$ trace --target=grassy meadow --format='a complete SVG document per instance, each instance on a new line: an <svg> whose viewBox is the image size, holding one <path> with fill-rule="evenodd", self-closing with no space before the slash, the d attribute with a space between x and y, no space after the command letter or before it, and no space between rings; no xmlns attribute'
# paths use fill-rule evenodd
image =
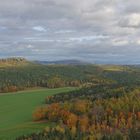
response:
<svg viewBox="0 0 140 140"><path fill-rule="evenodd" d="M2 94L0 96L0 140L12 140L21 135L39 131L43 129L46 125L45 123L37 123L32 121L32 114L34 109L38 106L44 104L45 100L44 102L46 96L53 95L59 93L66 92L74 89L75 88L71 88L67 87L68 88L47 89L44 88L40 89L33 90L21 91L16 93L12 93Z"/></svg>

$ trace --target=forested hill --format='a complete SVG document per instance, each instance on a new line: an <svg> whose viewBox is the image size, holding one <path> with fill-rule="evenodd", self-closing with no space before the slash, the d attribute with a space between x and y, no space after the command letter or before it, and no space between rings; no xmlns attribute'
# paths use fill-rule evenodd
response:
<svg viewBox="0 0 140 140"><path fill-rule="evenodd" d="M131 66L127 66L105 65L54 65L43 65L28 61L26 59L22 58L10 58L8 59L1 59L0 62L0 92L8 92L20 90L27 88L40 86L41 87L45 87L52 88L68 86L86 86L104 84L104 85L113 84L125 85L134 86L132 85L139 86L140 84L140 69L139 67Z"/></svg>

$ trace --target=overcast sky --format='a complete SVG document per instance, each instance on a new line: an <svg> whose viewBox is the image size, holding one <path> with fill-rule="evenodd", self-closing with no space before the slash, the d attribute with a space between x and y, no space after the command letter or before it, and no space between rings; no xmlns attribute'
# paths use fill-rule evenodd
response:
<svg viewBox="0 0 140 140"><path fill-rule="evenodd" d="M16 56L21 56L33 60L52 60L75 59L89 61L95 63L133 63L137 64L140 63L140 0L0 0L0 58Z"/></svg>

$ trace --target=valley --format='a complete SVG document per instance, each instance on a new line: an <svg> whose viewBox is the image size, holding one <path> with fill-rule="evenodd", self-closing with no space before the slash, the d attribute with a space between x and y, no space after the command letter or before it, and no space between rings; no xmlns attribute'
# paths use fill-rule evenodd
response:
<svg viewBox="0 0 140 140"><path fill-rule="evenodd" d="M34 140L38 140L47 139L52 140L58 138L63 140L67 139L74 140L104 140L117 139L128 140L139 139L140 119L140 102L139 98L140 86L140 69L138 66L124 65L105 65L85 64L87 65L79 64L56 64L46 65L19 58L10 58L6 60L1 60L0 75L0 140L25 140L29 139Z"/></svg>

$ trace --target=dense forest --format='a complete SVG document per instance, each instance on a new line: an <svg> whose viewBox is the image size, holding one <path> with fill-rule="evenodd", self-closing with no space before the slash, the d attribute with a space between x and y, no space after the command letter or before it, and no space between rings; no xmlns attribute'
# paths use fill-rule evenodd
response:
<svg viewBox="0 0 140 140"><path fill-rule="evenodd" d="M33 116L33 121L44 121L44 123L51 122L57 124L53 127L46 127L43 132L37 133L32 134L28 136L22 136L16 139L19 140L24 140L28 139L35 140L90 140L140 140L140 89L135 87L135 89L131 87L107 86L95 86L93 87L80 89L73 92L60 94L52 96L50 96L45 99L46 103L44 106L39 107L34 111Z"/></svg>
<svg viewBox="0 0 140 140"><path fill-rule="evenodd" d="M45 65L37 64L34 62L30 62L23 58L11 58L7 59L1 59L0 62L0 92L11 92L26 89L24 88L37 87L45 87L52 88L68 86L87 86L101 84L112 84L131 85L140 85L140 68L138 67L126 66L119 66L103 65L105 66L99 65Z"/></svg>

